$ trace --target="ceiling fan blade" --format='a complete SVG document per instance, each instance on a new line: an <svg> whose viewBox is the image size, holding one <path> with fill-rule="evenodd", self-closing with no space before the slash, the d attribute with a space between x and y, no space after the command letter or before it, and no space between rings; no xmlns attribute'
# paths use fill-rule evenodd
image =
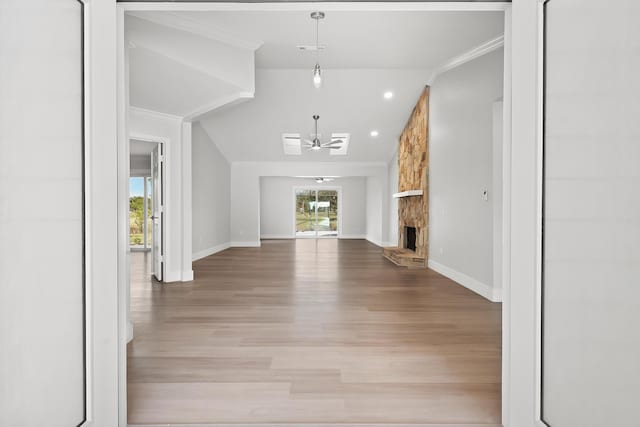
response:
<svg viewBox="0 0 640 427"><path fill-rule="evenodd" d="M313 145L313 142L309 140L305 139L301 139L301 143L302 142L306 144Z"/></svg>
<svg viewBox="0 0 640 427"><path fill-rule="evenodd" d="M341 146L343 143L343 141L335 141L337 142L332 142L324 143L323 142L322 147Z"/></svg>
<svg viewBox="0 0 640 427"><path fill-rule="evenodd" d="M341 149L344 147L336 146L330 146L328 147L324 147L327 148L337 150Z"/></svg>

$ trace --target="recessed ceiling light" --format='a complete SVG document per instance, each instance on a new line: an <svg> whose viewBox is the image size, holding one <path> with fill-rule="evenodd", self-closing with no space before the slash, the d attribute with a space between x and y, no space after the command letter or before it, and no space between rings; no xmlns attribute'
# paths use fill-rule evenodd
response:
<svg viewBox="0 0 640 427"><path fill-rule="evenodd" d="M370 133L371 136L373 137L377 137L379 134L380 133L376 130L372 130Z"/></svg>
<svg viewBox="0 0 640 427"><path fill-rule="evenodd" d="M383 95L384 98L387 99L391 99L393 96L393 92L389 91L386 91Z"/></svg>

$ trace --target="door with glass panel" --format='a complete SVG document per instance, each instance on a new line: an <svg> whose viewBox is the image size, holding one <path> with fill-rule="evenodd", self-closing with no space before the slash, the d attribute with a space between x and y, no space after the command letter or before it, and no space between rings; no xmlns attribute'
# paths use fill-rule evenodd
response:
<svg viewBox="0 0 640 427"><path fill-rule="evenodd" d="M314 189L297 189L295 193L295 231L296 237L338 237L338 190Z"/></svg>

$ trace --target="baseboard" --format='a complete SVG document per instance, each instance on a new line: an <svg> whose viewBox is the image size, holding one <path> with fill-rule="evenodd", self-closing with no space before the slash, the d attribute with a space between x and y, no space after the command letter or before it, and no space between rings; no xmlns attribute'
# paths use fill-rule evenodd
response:
<svg viewBox="0 0 640 427"><path fill-rule="evenodd" d="M260 238L262 240L266 240L275 239L279 240L280 239L293 239L296 237L295 236L283 234L282 235L278 234L268 234L264 235L261 235Z"/></svg>
<svg viewBox="0 0 640 427"><path fill-rule="evenodd" d="M392 246L397 246L397 243L392 242L382 241L368 237L368 236L361 237L372 243L382 248Z"/></svg>
<svg viewBox="0 0 640 427"><path fill-rule="evenodd" d="M185 282L186 281L193 281L194 279L194 274L193 270L188 270L190 271L186 271L182 272L181 279L181 281Z"/></svg>
<svg viewBox="0 0 640 427"><path fill-rule="evenodd" d="M343 234L339 236L339 239L353 239L364 240L367 238L366 235L347 235Z"/></svg>
<svg viewBox="0 0 640 427"><path fill-rule="evenodd" d="M342 423L281 423L277 424L269 423L250 424L234 423L195 424L185 424L174 423L170 424L143 424L129 425L129 427L217 427L502 427L502 424L487 424L483 423L465 424L408 424L396 423L392 424L388 423L350 423L346 424Z"/></svg>
<svg viewBox="0 0 640 427"><path fill-rule="evenodd" d="M163 283L169 283L182 281L182 273L178 271L171 272L165 271L165 273L163 279Z"/></svg>
<svg viewBox="0 0 640 427"><path fill-rule="evenodd" d="M133 322L132 324L131 320L127 320L127 343L128 343L133 339L133 335L134 331L133 328Z"/></svg>
<svg viewBox="0 0 640 427"><path fill-rule="evenodd" d="M368 236L366 236L365 239L369 242L377 246L382 247L382 242L379 241L375 239L371 238Z"/></svg>
<svg viewBox="0 0 640 427"><path fill-rule="evenodd" d="M229 243L231 247L260 247L261 245L260 241L233 241Z"/></svg>
<svg viewBox="0 0 640 427"><path fill-rule="evenodd" d="M492 302L501 302L501 289L492 289L492 287L473 278L465 274L430 259L428 261L428 268L433 270L448 278L482 296Z"/></svg>
<svg viewBox="0 0 640 427"><path fill-rule="evenodd" d="M230 241L225 243L221 244L202 250L192 254L192 261L196 261L198 260L214 254L222 251L229 248L231 245Z"/></svg>

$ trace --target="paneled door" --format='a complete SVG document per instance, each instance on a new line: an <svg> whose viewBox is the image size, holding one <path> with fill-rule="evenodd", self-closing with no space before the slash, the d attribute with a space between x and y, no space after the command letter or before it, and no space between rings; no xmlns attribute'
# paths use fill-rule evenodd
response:
<svg viewBox="0 0 640 427"><path fill-rule="evenodd" d="M152 224L152 244L153 276L159 281L163 281L164 251L163 242L164 206L164 198L163 181L164 169L163 144L159 143L151 153L152 189L152 214L151 218Z"/></svg>
<svg viewBox="0 0 640 427"><path fill-rule="evenodd" d="M82 425L87 420L86 342L85 331L90 329L85 314L85 142L83 40L84 5L78 0L1 0L0 6L0 209L0 426L32 426L65 427Z"/></svg>
<svg viewBox="0 0 640 427"><path fill-rule="evenodd" d="M544 6L545 21L544 168L543 259L541 353L541 418L549 427L623 427L640 425L637 406L640 394L640 206L640 6L636 0L548 0Z"/></svg>

